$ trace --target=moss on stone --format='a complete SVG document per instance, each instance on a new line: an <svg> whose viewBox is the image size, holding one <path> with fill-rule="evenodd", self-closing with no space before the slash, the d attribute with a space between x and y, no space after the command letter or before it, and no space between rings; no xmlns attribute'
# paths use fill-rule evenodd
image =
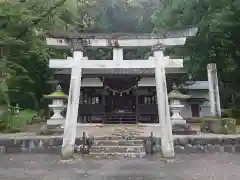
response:
<svg viewBox="0 0 240 180"><path fill-rule="evenodd" d="M44 95L44 98L51 99L59 98L63 99L67 99L69 97L61 91L56 91L48 95Z"/></svg>

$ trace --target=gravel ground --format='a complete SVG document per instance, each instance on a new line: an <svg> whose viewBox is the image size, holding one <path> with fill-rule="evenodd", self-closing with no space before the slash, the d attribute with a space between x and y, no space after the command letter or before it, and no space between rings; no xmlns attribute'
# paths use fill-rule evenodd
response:
<svg viewBox="0 0 240 180"><path fill-rule="evenodd" d="M103 159L99 160L91 159L83 159L77 156L75 160L65 161L61 161L59 156L55 155L28 155L21 154L17 155L4 155L0 156L0 180L81 180L157 180L239 180L240 174L240 155L236 154L201 154L179 155L173 160L164 161L157 157L152 157L148 159L127 159L109 160Z"/></svg>

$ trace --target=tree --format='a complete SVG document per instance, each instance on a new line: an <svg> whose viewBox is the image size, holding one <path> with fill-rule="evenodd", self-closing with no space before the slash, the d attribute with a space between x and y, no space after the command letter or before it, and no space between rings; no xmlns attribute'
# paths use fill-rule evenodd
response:
<svg viewBox="0 0 240 180"><path fill-rule="evenodd" d="M83 32L130 32L134 33L143 32L150 32L154 24L150 21L154 5L158 4L158 0L152 0L148 1L144 0L139 1L129 0L47 0L6 0L1 2L0 17L0 47L4 50L4 54L1 58L2 62L7 73L1 80L5 83L0 90L7 95L2 97L8 97L10 103L19 102L21 107L35 107L39 102L42 95L52 87L47 82L52 79L51 72L48 67L48 59L53 58L55 55L61 58L62 54L46 46L44 39L45 33L57 31L69 32L74 31ZM92 50L87 50L87 55L93 54L100 59L109 59L110 53L100 50L96 53L93 53ZM133 54L139 57L146 55L144 50L138 50ZM128 58L134 58L131 53L126 53Z"/></svg>
<svg viewBox="0 0 240 180"><path fill-rule="evenodd" d="M153 8L158 1L156 0L143 0L139 1L133 0L89 0L87 1L80 1L79 7L86 7L84 8L80 8L78 12L78 18L77 22L81 23L77 27L78 32L83 32L81 31L92 33L147 33L151 32L154 26L151 20L151 16L153 12ZM105 49L100 49L94 50L86 49L86 55L92 58L97 59L112 59L111 52ZM129 59L133 59L146 56L149 49L142 49L135 50L137 49L126 50L124 58Z"/></svg>
<svg viewBox="0 0 240 180"><path fill-rule="evenodd" d="M53 52L47 47L41 34L42 30L54 28L61 25L59 24L65 25L64 16L63 14L70 11L67 6L62 7L67 0L60 0L56 3L55 1L30 1L26 0L24 1L7 1L1 2L0 17L0 46L4 52L1 57L1 60L3 67L6 72L4 77L2 77L2 86L0 87L1 101L8 103L18 102L22 107L31 108L35 108L39 102L42 95L52 87L47 84L47 82L51 77L51 72L48 67L48 60ZM57 13L52 13L54 11Z"/></svg>
<svg viewBox="0 0 240 180"><path fill-rule="evenodd" d="M153 17L156 28L155 30L158 31L161 29L166 30L176 28L185 28L191 26L195 26L199 28L197 36L189 40L184 47L185 48L172 49L171 53L177 52L185 57L185 66L188 72L194 75L194 79L206 79L206 65L209 63L217 63L220 85L220 91L223 104L226 105L230 98L236 99L239 95L240 86L239 75L238 70L239 72L239 51L240 45L238 41L239 19L240 15L239 0L229 1L220 0L220 1L209 0L197 1L199 0L188 1L174 0L169 3L165 3L164 6L156 8Z"/></svg>

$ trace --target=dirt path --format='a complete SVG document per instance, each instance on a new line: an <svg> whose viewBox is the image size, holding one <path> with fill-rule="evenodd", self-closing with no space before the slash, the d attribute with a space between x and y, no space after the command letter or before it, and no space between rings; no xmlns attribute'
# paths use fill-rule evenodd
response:
<svg viewBox="0 0 240 180"><path fill-rule="evenodd" d="M53 155L24 155L21 154L17 155L8 155L0 156L0 179L9 180L74 180L151 180L239 180L240 174L240 156L237 154L197 154L177 156L175 159L168 162L164 161L157 157L149 159L130 159L108 160L96 160L86 159L84 160L79 157L74 160L66 161L61 161L59 156Z"/></svg>

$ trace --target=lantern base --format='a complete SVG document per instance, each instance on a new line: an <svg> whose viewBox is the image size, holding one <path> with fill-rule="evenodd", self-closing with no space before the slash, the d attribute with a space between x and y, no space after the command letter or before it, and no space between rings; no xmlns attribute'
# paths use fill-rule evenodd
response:
<svg viewBox="0 0 240 180"><path fill-rule="evenodd" d="M47 125L64 125L65 123L65 118L60 118L56 119L58 118L54 119L51 118L47 120Z"/></svg>

